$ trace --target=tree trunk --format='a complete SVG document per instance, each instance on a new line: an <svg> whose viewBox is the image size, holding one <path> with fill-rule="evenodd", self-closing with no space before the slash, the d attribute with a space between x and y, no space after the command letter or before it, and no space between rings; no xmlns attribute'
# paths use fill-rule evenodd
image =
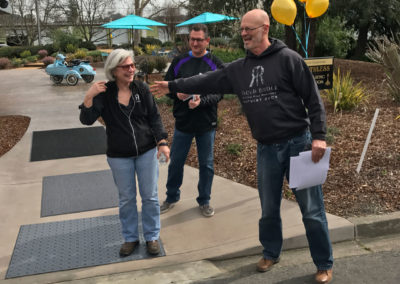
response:
<svg viewBox="0 0 400 284"><path fill-rule="evenodd" d="M285 26L285 42L288 47L293 50L297 52L297 46L296 37L294 32L290 26Z"/></svg>
<svg viewBox="0 0 400 284"><path fill-rule="evenodd" d="M369 26L368 24L364 26L360 26L358 30L358 35L357 44L355 50L354 56L352 56L356 59L360 59L365 55L366 47L367 49L368 34Z"/></svg>
<svg viewBox="0 0 400 284"><path fill-rule="evenodd" d="M309 58L314 56L315 48L315 44L317 28L317 23L316 19L310 19L310 29L308 41L308 48L307 50Z"/></svg>

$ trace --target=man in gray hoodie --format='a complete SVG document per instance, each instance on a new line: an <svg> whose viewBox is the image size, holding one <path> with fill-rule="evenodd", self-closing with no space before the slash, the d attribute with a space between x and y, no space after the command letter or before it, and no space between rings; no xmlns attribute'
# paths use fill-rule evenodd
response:
<svg viewBox="0 0 400 284"><path fill-rule="evenodd" d="M171 92L196 93L202 94L213 93L235 93L238 97L245 113L253 136L258 142L257 153L257 165L258 187L262 211L262 215L259 221L259 237L263 248L263 256L257 264L257 270L261 272L268 271L279 259L283 242L280 212L283 178L289 178L290 156L296 156L302 151L312 149L312 161L317 162L323 157L326 147L325 137L326 131L326 120L324 107L315 80L301 56L287 47L282 41L268 37L270 19L264 10L255 9L242 16L240 31L247 53L246 57L235 61L218 70L189 78L183 78L168 82L157 82L151 87L152 93L158 96ZM333 257L323 199L322 187L320 185L300 190L292 189L301 210L312 257L317 269L315 280L319 283L329 283L332 278Z"/></svg>

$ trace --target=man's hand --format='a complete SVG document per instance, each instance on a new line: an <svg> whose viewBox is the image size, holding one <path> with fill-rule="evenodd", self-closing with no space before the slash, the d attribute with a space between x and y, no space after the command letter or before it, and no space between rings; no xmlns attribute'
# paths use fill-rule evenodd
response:
<svg viewBox="0 0 400 284"><path fill-rule="evenodd" d="M192 96L187 94L181 93L177 93L177 96L179 100L186 101L184 100L190 99L188 98Z"/></svg>
<svg viewBox="0 0 400 284"><path fill-rule="evenodd" d="M326 148L326 142L322 140L313 140L312 143L312 160L315 164L316 163L320 161L324 155Z"/></svg>
<svg viewBox="0 0 400 284"><path fill-rule="evenodd" d="M201 100L200 95L193 95L193 99L189 100L189 101L188 105L190 109L193 109L199 106Z"/></svg>
<svg viewBox="0 0 400 284"><path fill-rule="evenodd" d="M158 98L170 93L170 91L168 87L168 81L155 81L153 85L150 86L150 90L153 94L154 96Z"/></svg>

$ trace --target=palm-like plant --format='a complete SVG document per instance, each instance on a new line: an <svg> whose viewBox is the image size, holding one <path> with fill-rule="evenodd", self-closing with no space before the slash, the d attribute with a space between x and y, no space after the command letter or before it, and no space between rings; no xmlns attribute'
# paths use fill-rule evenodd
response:
<svg viewBox="0 0 400 284"><path fill-rule="evenodd" d="M396 36L392 35L392 39L389 39L386 35L378 38L374 40L374 43L370 45L368 50L366 54L368 58L377 63L383 65L387 77L386 81L389 89L389 93L395 101L400 102L400 33Z"/></svg>

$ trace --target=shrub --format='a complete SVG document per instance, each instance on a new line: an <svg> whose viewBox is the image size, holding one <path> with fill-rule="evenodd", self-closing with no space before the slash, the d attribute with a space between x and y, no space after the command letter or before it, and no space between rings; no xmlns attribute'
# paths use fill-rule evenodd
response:
<svg viewBox="0 0 400 284"><path fill-rule="evenodd" d="M11 61L11 63L12 67L17 68L17 67L21 67L22 65L22 59L18 58L13 58Z"/></svg>
<svg viewBox="0 0 400 284"><path fill-rule="evenodd" d="M47 50L49 54L53 52L52 46L50 45L46 45L44 46L16 46L4 47L0 48L0 57L8 57L9 59L19 57L21 57L21 53L25 52L26 51L30 51L30 55L26 55L29 56L33 54L37 54L41 50Z"/></svg>
<svg viewBox="0 0 400 284"><path fill-rule="evenodd" d="M10 65L10 60L7 58L6 57L2 57L1 59L0 57L0 69L5 69L9 67Z"/></svg>
<svg viewBox="0 0 400 284"><path fill-rule="evenodd" d="M46 57L42 59L43 64L46 66L48 66L50 64L54 63L55 59L54 57L50 56L46 56Z"/></svg>
<svg viewBox="0 0 400 284"><path fill-rule="evenodd" d="M167 104L165 105L172 106L173 104L173 99L169 98L171 97L165 96L163 96L158 98L154 97L155 101L158 105Z"/></svg>
<svg viewBox="0 0 400 284"><path fill-rule="evenodd" d="M42 59L47 56L48 56L48 51L44 49L42 49L38 51L39 58Z"/></svg>
<svg viewBox="0 0 400 284"><path fill-rule="evenodd" d="M166 48L171 49L174 47L174 43L170 41L167 41L163 43L162 44L161 46Z"/></svg>
<svg viewBox="0 0 400 284"><path fill-rule="evenodd" d="M36 62L37 61L37 57L35 56L29 56L25 58L28 62Z"/></svg>
<svg viewBox="0 0 400 284"><path fill-rule="evenodd" d="M316 35L315 48L315 52L314 56L333 56L339 58L345 58L349 49L350 51L352 47L351 45L352 33L349 29L346 29L345 24L339 17L331 18L333 17L324 17L318 27Z"/></svg>
<svg viewBox="0 0 400 284"><path fill-rule="evenodd" d="M373 61L382 65L383 65L386 75L386 82L388 86L389 93L395 101L400 102L400 34L398 34L396 39L393 35L393 39L389 39L387 36L383 36L375 40L373 45L370 45L366 55L369 58Z"/></svg>
<svg viewBox="0 0 400 284"><path fill-rule="evenodd" d="M74 45L70 43L66 45L65 50L67 53L75 53L77 51L77 47Z"/></svg>
<svg viewBox="0 0 400 284"><path fill-rule="evenodd" d="M159 73L163 72L167 65L168 59L167 61L166 57L161 56L157 56L154 58L155 68Z"/></svg>
<svg viewBox="0 0 400 284"><path fill-rule="evenodd" d="M141 47L139 46L134 46L134 55L137 56L143 55L144 53Z"/></svg>
<svg viewBox="0 0 400 284"><path fill-rule="evenodd" d="M88 55L82 59L88 61L91 63L95 62L94 61L94 58L91 56Z"/></svg>
<svg viewBox="0 0 400 284"><path fill-rule="evenodd" d="M145 46L145 50L146 54L151 55L153 51L156 51L154 50L159 49L159 46L155 45L147 44Z"/></svg>
<svg viewBox="0 0 400 284"><path fill-rule="evenodd" d="M87 56L87 52L83 49L78 49L74 54L74 58L78 59L82 59L86 57Z"/></svg>
<svg viewBox="0 0 400 284"><path fill-rule="evenodd" d="M239 156L242 150L243 150L243 146L241 144L235 143L231 143L226 146L226 149L228 153L236 156Z"/></svg>
<svg viewBox="0 0 400 284"><path fill-rule="evenodd" d="M95 44L91 42L82 41L79 43L79 47L82 48L84 48L88 50L96 50L96 46Z"/></svg>
<svg viewBox="0 0 400 284"><path fill-rule="evenodd" d="M30 50L24 50L24 51L20 53L20 57L22 58L26 58L30 56L31 56L31 54Z"/></svg>
<svg viewBox="0 0 400 284"><path fill-rule="evenodd" d="M148 58L144 58L144 59L140 61L139 65L139 69L147 74L152 74L154 70L155 66L155 62L152 60Z"/></svg>
<svg viewBox="0 0 400 284"><path fill-rule="evenodd" d="M78 35L74 34L73 34L67 30L63 29L58 29L54 31L53 31L51 35L51 37L53 41L53 46L54 50L62 51L66 51L66 48L68 44L75 46L75 50L71 52L75 52L77 46L79 46L80 39L79 39Z"/></svg>
<svg viewBox="0 0 400 284"><path fill-rule="evenodd" d="M338 136L340 133L340 129L336 127L327 127L326 142L330 145L332 145L334 143L336 136Z"/></svg>
<svg viewBox="0 0 400 284"><path fill-rule="evenodd" d="M92 50L87 52L87 56L90 57L88 56L92 57L92 58L93 61L90 62L101 62L102 60L102 54L101 56L102 52L99 50Z"/></svg>
<svg viewBox="0 0 400 284"><path fill-rule="evenodd" d="M149 44L152 45L156 45L161 46L162 44L162 43L159 39L153 38L145 38L141 37L141 44L145 46L145 45Z"/></svg>
<svg viewBox="0 0 400 284"><path fill-rule="evenodd" d="M223 47L228 46L228 41L223 38L211 38L210 43L210 44L214 46Z"/></svg>
<svg viewBox="0 0 400 284"><path fill-rule="evenodd" d="M343 76L340 72L339 68L337 74L333 74L333 84L332 89L324 90L326 91L322 94L328 101L333 107L334 112L341 110L351 110L355 108L368 99L367 94L365 88L361 86L361 82L355 84L350 76L350 72L348 72Z"/></svg>
<svg viewBox="0 0 400 284"><path fill-rule="evenodd" d="M244 50L236 48L237 49L219 48L213 48L211 52L221 60L225 63L228 63L245 56L245 54Z"/></svg>

